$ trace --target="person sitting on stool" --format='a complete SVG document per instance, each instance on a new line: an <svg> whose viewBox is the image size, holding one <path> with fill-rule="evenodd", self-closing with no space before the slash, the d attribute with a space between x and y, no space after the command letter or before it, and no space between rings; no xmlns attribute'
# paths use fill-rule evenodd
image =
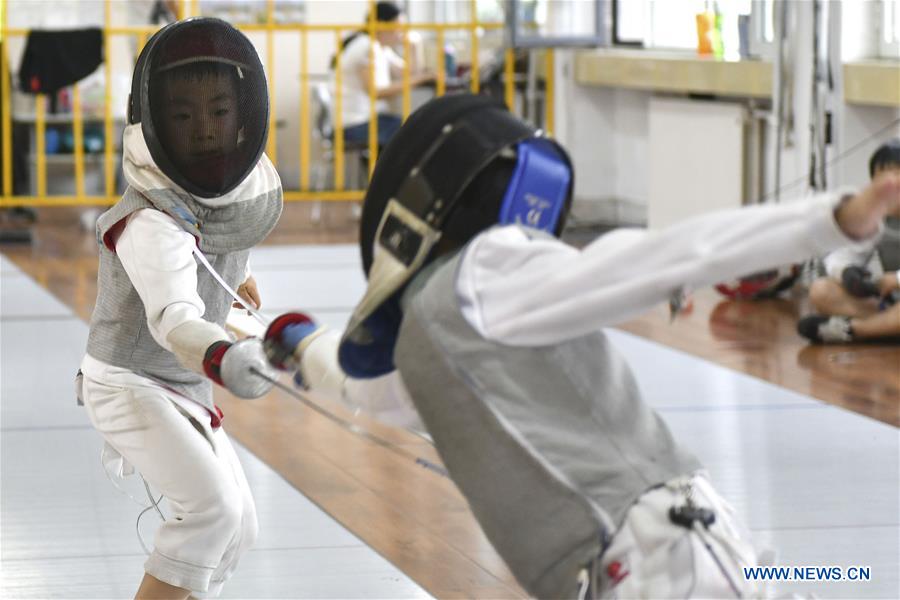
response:
<svg viewBox="0 0 900 600"><path fill-rule="evenodd" d="M374 80L378 129L378 145L381 149L398 130L402 122L401 116L388 112L387 99L403 95L403 81L394 82L402 76L404 61L391 47L403 42L404 31L398 30L378 30L373 41L366 30L359 30L344 39L340 50L341 90L341 113L344 130L344 140L348 142L367 142L369 135L370 107L370 58L374 58ZM376 3L375 18L378 23L401 23L403 18L401 9L392 1L381 1ZM414 55L410 58L410 86L413 87L432 80L434 76L428 73L416 73L417 67ZM336 56L332 61L332 70L337 67L338 61Z"/></svg>

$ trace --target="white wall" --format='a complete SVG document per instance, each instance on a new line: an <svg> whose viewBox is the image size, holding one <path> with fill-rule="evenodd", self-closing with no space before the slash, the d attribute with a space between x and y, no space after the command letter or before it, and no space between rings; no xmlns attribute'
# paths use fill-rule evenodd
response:
<svg viewBox="0 0 900 600"><path fill-rule="evenodd" d="M576 169L574 217L586 220L619 221L631 222L643 219L648 195L648 161L649 103L651 95L642 91L581 86L574 82L574 50L556 50L556 136L569 150Z"/></svg>
<svg viewBox="0 0 900 600"><path fill-rule="evenodd" d="M842 132L845 151L857 146L859 141L869 137L884 129L887 124L896 122L887 132L882 132L878 138L867 141L845 159L837 163L833 178L836 186L852 186L857 187L866 183L869 179L868 168L869 159L880 144L889 137L900 138L900 124L896 123L900 116L900 108L882 107L869 107L857 105L849 105L844 107Z"/></svg>
<svg viewBox="0 0 900 600"><path fill-rule="evenodd" d="M38 27L49 29L63 29L94 25L99 26L103 24L104 16L104 4L102 0L60 0L56 2L35 2L31 0L8 0L7 12L8 18L8 24L9 28Z"/></svg>
<svg viewBox="0 0 900 600"><path fill-rule="evenodd" d="M652 97L650 105L650 112L648 171L653 176L648 178L649 190L648 194L647 227L654 229L660 229L688 218L716 210L740 207L743 199L744 171L744 132L746 120L746 109L742 104L713 101L701 101L678 98Z"/></svg>

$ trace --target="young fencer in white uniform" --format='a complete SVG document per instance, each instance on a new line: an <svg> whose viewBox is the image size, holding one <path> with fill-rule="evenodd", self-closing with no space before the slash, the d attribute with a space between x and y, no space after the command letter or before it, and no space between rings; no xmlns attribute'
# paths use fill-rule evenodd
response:
<svg viewBox="0 0 900 600"><path fill-rule="evenodd" d="M223 20L200 18L170 24L148 41L136 64L124 141L124 173L129 185L122 199L97 221L100 256L97 303L92 317L80 388L89 417L106 442L106 458L121 458L119 470L132 465L153 489L168 498L170 514L157 531L137 598L184 598L216 595L257 536L256 512L245 475L221 423L223 414L212 402L211 380L221 384L240 397L258 397L272 386L250 372L251 365L266 373L268 369L259 339L233 343L223 327L233 299L198 260L205 258L232 288L238 286L247 304L260 301L248 267L249 249L266 237L282 213L282 192L278 174L263 152L268 128L268 95L262 66L251 42Z"/></svg>
<svg viewBox="0 0 900 600"><path fill-rule="evenodd" d="M360 245L369 286L343 334L319 327L302 312L277 317L266 333L267 352L274 365L293 370L311 391L335 398L393 424L426 430L488 537L525 589L535 597L742 597L762 594L756 583L745 579L741 568L757 560L735 514L710 483L699 461L672 437L665 423L644 403L630 370L600 330L700 286L821 254L838 247L866 243L878 236L883 215L900 203L900 176L887 174L857 194L825 193L809 200L706 214L661 231L621 230L604 235L580 250L558 240L571 200L573 172L563 149L509 114L503 106L482 97L462 95L433 100L412 115L380 157L364 202Z"/></svg>

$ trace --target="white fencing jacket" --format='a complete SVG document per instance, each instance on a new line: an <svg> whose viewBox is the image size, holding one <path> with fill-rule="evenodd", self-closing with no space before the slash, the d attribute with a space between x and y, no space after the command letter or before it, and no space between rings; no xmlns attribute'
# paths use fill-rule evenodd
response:
<svg viewBox="0 0 900 600"><path fill-rule="evenodd" d="M173 351L169 335L175 328L192 322L203 328L211 343L217 339L228 340L232 337L221 327L203 320L205 306L197 291L197 264L193 252L197 240L161 210L145 209L131 214L116 243L116 253L144 306L149 330L155 341L166 350ZM163 188L177 188L176 184L163 174L150 155L139 124L126 127L123 137L123 165L126 182L139 191ZM80 369L88 376L107 384L120 386L157 387L182 408L201 422L208 421L209 417L203 407L147 378L125 369L116 369L86 354ZM278 173L264 154L250 175L232 191L218 198L207 199L197 198L198 202L211 206L223 206L251 198L280 185ZM250 275L249 262L244 280Z"/></svg>

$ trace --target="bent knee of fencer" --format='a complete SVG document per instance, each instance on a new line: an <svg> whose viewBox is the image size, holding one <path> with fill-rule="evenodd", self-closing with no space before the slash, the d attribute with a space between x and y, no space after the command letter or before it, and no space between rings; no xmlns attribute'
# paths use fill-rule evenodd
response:
<svg viewBox="0 0 900 600"><path fill-rule="evenodd" d="M209 520L210 526L221 532L222 536L228 539L241 532L244 520L244 509L242 495L236 486L223 486L217 498L210 504L205 513Z"/></svg>
<svg viewBox="0 0 900 600"><path fill-rule="evenodd" d="M172 501L173 513L167 516L166 522L157 534L156 546L159 551L168 556L194 564L216 566L224 553L236 536L243 534L244 509L242 496L237 486L222 484L199 500Z"/></svg>
<svg viewBox="0 0 900 600"><path fill-rule="evenodd" d="M223 555L219 564L213 573L210 580L210 590L214 592L230 579L244 556L254 546L257 539L259 528L253 503L245 500L240 530L231 540Z"/></svg>
<svg viewBox="0 0 900 600"><path fill-rule="evenodd" d="M242 554L254 546L258 538L259 532L259 525L256 511L252 507L244 510L241 526L241 542L240 546Z"/></svg>
<svg viewBox="0 0 900 600"><path fill-rule="evenodd" d="M244 555L249 546L242 543L242 507L233 501L237 496L219 502L210 503L202 510L169 514L166 521L157 532L154 551L144 567L148 573L163 581L193 591L197 597L215 597L221 585L233 572L239 558Z"/></svg>

